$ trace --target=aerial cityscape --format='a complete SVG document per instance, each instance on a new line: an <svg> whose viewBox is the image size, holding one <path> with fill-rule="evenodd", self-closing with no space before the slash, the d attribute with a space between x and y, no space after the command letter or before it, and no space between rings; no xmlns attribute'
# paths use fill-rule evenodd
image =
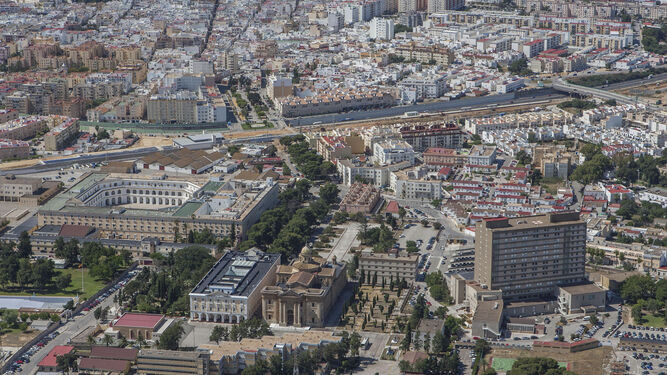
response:
<svg viewBox="0 0 667 375"><path fill-rule="evenodd" d="M262 375L349 374L386 375L667 375L667 1L651 0L1 0L0 11L0 373L23 375Z"/></svg>

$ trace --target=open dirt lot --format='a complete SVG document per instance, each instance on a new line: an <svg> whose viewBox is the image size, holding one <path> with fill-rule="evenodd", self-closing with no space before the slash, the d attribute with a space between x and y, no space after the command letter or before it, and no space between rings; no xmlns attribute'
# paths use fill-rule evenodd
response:
<svg viewBox="0 0 667 375"><path fill-rule="evenodd" d="M488 365L491 357L513 358L536 357L549 357L561 362L568 362L570 365L570 370L578 374L597 375L602 375L605 368L613 358L611 347L602 346L597 348L576 353L568 353L556 354L552 352L537 350L501 349L495 347L485 359Z"/></svg>
<svg viewBox="0 0 667 375"><path fill-rule="evenodd" d="M663 80L658 82L624 89L619 90L615 90L615 92L633 97L636 96L649 99L650 102L654 103L658 100L661 100L664 105L667 101L667 80Z"/></svg>

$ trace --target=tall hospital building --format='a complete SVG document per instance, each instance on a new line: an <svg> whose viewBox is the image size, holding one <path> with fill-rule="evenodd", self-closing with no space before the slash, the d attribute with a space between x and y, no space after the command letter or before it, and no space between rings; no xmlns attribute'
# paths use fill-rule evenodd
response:
<svg viewBox="0 0 667 375"><path fill-rule="evenodd" d="M503 300L550 299L557 286L577 284L586 281L584 269L585 261L586 225L577 212L566 212L527 217L486 219L479 223L476 229L474 278L482 287L491 290L501 290Z"/></svg>

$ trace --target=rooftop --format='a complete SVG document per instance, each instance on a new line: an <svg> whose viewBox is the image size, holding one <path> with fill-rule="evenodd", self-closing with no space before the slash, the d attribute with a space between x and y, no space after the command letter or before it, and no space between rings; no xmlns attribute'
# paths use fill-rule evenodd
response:
<svg viewBox="0 0 667 375"><path fill-rule="evenodd" d="M158 314L125 313L117 320L114 326L129 327L144 328L155 329L160 322L164 319L164 315Z"/></svg>
<svg viewBox="0 0 667 375"><path fill-rule="evenodd" d="M194 288L190 294L211 294L217 292L221 292L232 295L247 296L253 291L273 266L279 262L280 255L265 253L258 250L250 250L244 253L232 251L228 252L220 259Z"/></svg>
<svg viewBox="0 0 667 375"><path fill-rule="evenodd" d="M59 345L53 348L42 361L39 362L38 366L43 367L56 367L57 365L56 361L56 357L59 356L70 353L74 348L73 346Z"/></svg>

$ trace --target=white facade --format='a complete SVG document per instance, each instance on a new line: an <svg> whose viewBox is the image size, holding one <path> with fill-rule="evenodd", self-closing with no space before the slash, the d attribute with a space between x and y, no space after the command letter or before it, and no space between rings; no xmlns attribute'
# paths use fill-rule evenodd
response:
<svg viewBox="0 0 667 375"><path fill-rule="evenodd" d="M373 147L373 160L382 165L393 164L406 161L411 165L414 165L415 154L413 149L406 141L392 140L388 140L381 142L375 143Z"/></svg>
<svg viewBox="0 0 667 375"><path fill-rule="evenodd" d="M421 101L425 99L433 99L441 97L448 91L447 83L445 76L437 75L415 75L403 80L398 83L398 87L403 91L410 92L414 92L414 95L417 101Z"/></svg>
<svg viewBox="0 0 667 375"><path fill-rule="evenodd" d="M370 38L378 40L389 40L393 39L394 35L394 24L393 20L389 19L385 19L376 17L371 20L370 29L370 33L369 31Z"/></svg>

